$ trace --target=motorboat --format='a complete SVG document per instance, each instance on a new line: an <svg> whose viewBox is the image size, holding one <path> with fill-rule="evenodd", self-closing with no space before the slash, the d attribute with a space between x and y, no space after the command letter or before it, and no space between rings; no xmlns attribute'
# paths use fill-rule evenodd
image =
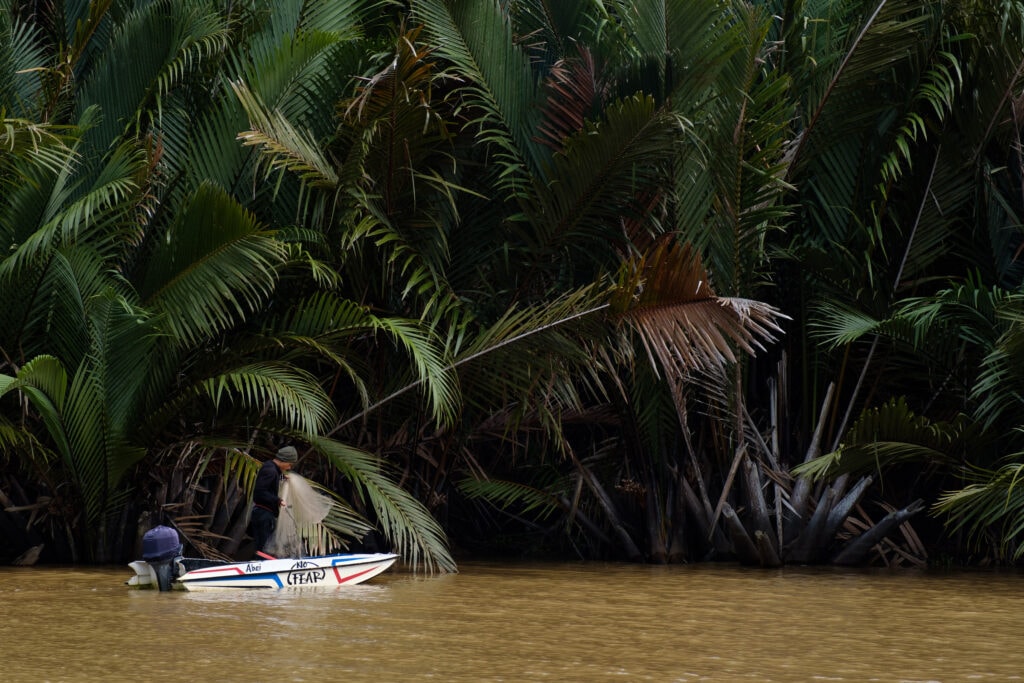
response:
<svg viewBox="0 0 1024 683"><path fill-rule="evenodd" d="M362 583L384 572L396 562L398 555L386 553L352 554L338 554L312 557L278 558L260 553L257 557L250 561L235 562L182 557L176 530L162 531L168 527L157 527L149 531L143 539L143 560L131 562L129 566L137 573L126 582L129 586L156 587L163 591L180 588L191 591L232 588L267 588L276 589L299 588L334 588Z"/></svg>
<svg viewBox="0 0 1024 683"><path fill-rule="evenodd" d="M316 557L260 559L244 562L224 562L192 558L176 558L173 562L173 578L166 589L162 584L156 568L147 561L135 561L128 564L137 574L127 582L134 587L156 586L163 590L183 588L191 591L226 588L329 588L362 583L385 571L395 563L399 555L376 553L372 554L342 554Z"/></svg>

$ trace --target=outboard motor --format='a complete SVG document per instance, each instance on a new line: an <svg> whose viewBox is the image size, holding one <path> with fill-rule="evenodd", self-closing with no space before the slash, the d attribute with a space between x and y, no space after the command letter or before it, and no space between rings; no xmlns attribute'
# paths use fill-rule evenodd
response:
<svg viewBox="0 0 1024 683"><path fill-rule="evenodd" d="M153 528L146 532L143 537L143 559L153 568L160 591L169 591L174 578L174 560L182 555L183 546L179 539L177 531L171 527L161 525Z"/></svg>

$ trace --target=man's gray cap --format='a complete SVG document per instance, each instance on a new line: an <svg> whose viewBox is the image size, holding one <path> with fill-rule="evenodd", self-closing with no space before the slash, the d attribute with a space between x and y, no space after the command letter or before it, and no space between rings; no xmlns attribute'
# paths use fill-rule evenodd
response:
<svg viewBox="0 0 1024 683"><path fill-rule="evenodd" d="M297 460L297 450L291 446L286 446L281 448L277 451L276 458L278 461L286 463L295 463Z"/></svg>

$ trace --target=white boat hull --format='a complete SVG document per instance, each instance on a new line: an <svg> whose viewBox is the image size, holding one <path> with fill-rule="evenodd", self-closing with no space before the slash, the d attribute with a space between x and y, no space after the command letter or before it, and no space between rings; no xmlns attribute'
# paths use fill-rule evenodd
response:
<svg viewBox="0 0 1024 683"><path fill-rule="evenodd" d="M261 560L226 564L195 569L178 577L175 584L191 591L230 588L331 588L362 583L376 576L391 567L398 558L396 554L345 554L319 557Z"/></svg>
<svg viewBox="0 0 1024 683"><path fill-rule="evenodd" d="M365 582L390 568L399 557L395 554L343 554L305 558L259 559L246 562L216 562L178 558L161 564L175 564L172 581L172 571L168 569L163 590L177 588L192 591L232 588L270 588L275 589L298 588L332 588ZM156 587L159 583L157 570L147 561L136 561L128 564L137 574L125 583L138 587ZM188 571L188 566L197 567Z"/></svg>

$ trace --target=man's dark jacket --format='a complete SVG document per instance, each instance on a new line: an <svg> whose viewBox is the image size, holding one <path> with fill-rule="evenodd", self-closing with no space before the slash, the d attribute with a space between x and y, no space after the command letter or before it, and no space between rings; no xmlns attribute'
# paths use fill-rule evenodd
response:
<svg viewBox="0 0 1024 683"><path fill-rule="evenodd" d="M277 518L280 509L279 484L283 473L272 459L263 463L257 475L253 500L254 505L267 509Z"/></svg>

